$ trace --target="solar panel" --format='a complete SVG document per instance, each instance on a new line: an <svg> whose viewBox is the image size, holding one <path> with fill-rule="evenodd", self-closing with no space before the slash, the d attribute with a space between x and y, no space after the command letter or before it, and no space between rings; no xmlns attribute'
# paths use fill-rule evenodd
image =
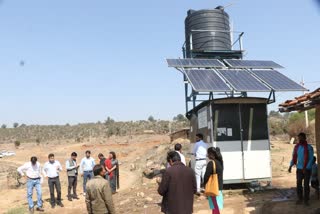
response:
<svg viewBox="0 0 320 214"><path fill-rule="evenodd" d="M171 67L175 67L194 68L213 68L217 67L218 68L222 68L226 66L223 63L216 59L193 59L187 58L189 59L167 59L168 66Z"/></svg>
<svg viewBox="0 0 320 214"><path fill-rule="evenodd" d="M249 72L251 72L255 75L260 79L270 86L274 91L306 91L308 90L297 83L287 77L281 73L275 70L253 70Z"/></svg>
<svg viewBox="0 0 320 214"><path fill-rule="evenodd" d="M206 92L230 92L231 90L225 82L212 70L185 70L185 73L191 84L193 89L196 91L201 92L199 91Z"/></svg>
<svg viewBox="0 0 320 214"><path fill-rule="evenodd" d="M233 68L244 68L261 69L268 69L279 68L283 68L282 66L272 61L254 60L244 60L230 59L226 59L225 62Z"/></svg>
<svg viewBox="0 0 320 214"><path fill-rule="evenodd" d="M245 70L218 70L219 72L222 76L231 86L235 91L242 92L248 91L255 92L267 92L271 91L270 89Z"/></svg>

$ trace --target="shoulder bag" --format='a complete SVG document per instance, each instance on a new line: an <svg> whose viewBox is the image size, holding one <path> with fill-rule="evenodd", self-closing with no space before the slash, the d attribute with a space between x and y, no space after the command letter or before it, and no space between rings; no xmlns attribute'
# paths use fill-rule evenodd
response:
<svg viewBox="0 0 320 214"><path fill-rule="evenodd" d="M208 196L218 196L219 194L219 189L218 178L218 174L216 172L216 166L215 161L212 161L213 165L213 173L209 178L208 182L206 183L205 190L205 195Z"/></svg>

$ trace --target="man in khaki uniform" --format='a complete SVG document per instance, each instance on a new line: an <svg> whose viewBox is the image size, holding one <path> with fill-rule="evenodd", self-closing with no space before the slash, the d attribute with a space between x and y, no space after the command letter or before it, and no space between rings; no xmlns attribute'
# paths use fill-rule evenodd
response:
<svg viewBox="0 0 320 214"><path fill-rule="evenodd" d="M94 166L93 170L94 176L94 178L88 181L86 185L87 194L86 195L86 200L85 198L88 214L115 214L115 210L112 198L112 194L109 182L103 178L105 177L106 171L103 166L99 164Z"/></svg>

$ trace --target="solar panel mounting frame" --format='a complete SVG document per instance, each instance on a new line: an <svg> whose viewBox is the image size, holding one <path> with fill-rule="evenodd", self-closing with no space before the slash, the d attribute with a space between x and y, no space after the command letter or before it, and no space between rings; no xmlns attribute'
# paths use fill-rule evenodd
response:
<svg viewBox="0 0 320 214"><path fill-rule="evenodd" d="M230 59L224 59L223 61L231 68L240 69L238 68L251 69L277 69L284 68L284 67L273 61L269 60L248 60ZM244 65L246 64L250 63L254 65ZM242 63L243 65L241 65ZM261 65L258 65L259 64Z"/></svg>
<svg viewBox="0 0 320 214"><path fill-rule="evenodd" d="M166 59L168 66L168 67L185 68L222 68L226 67L222 62L217 59L201 59L186 58L182 59ZM171 61L175 61L177 63L175 63Z"/></svg>

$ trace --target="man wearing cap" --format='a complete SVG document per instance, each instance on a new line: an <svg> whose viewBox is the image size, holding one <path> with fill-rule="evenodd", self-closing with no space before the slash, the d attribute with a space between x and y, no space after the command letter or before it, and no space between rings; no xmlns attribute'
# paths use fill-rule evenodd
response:
<svg viewBox="0 0 320 214"><path fill-rule="evenodd" d="M201 181L205 180L204 179L204 175L206 170L206 164L207 164L206 160L207 154L207 150L208 146L207 145L203 140L203 135L199 133L197 134L196 135L196 143L193 150L193 154L195 157L195 173L197 185L197 191L196 195L200 196L201 188Z"/></svg>
<svg viewBox="0 0 320 214"><path fill-rule="evenodd" d="M80 173L83 178L83 194L85 197L86 193L86 185L87 181L93 178L93 168L95 165L94 159L91 156L90 158L91 153L88 149L85 153L86 157L85 157L81 160L80 167Z"/></svg>
<svg viewBox="0 0 320 214"><path fill-rule="evenodd" d="M39 162L37 162L37 157L33 156L30 161L31 162L26 162L24 165L20 166L17 170L21 176L26 176L27 178L27 196L29 207L29 211L30 213L34 213L34 204L32 198L33 193L33 189L36 188L37 196L37 206L36 210L42 212L45 210L42 207L43 203L42 203L41 178L42 178L41 171L41 166Z"/></svg>
<svg viewBox="0 0 320 214"><path fill-rule="evenodd" d="M310 180L314 154L313 147L307 143L306 139L306 135L305 133L301 133L298 135L299 143L295 145L293 152L292 159L288 170L290 174L291 172L291 168L295 165L297 169L296 171L297 187L297 191L298 199L296 203L297 204L302 204L304 198L304 202L304 203L307 207L309 205L309 201L310 189L309 184ZM302 187L302 181L304 181L304 187ZM304 197L303 196L303 189L304 191Z"/></svg>
<svg viewBox="0 0 320 214"><path fill-rule="evenodd" d="M68 178L68 200L71 201L73 200L71 199L79 199L76 192L77 185L77 181L78 171L79 165L77 165L76 158L77 158L77 154L76 152L72 152L71 154L71 158L66 161L66 167ZM73 187L73 194L71 194L71 190Z"/></svg>

